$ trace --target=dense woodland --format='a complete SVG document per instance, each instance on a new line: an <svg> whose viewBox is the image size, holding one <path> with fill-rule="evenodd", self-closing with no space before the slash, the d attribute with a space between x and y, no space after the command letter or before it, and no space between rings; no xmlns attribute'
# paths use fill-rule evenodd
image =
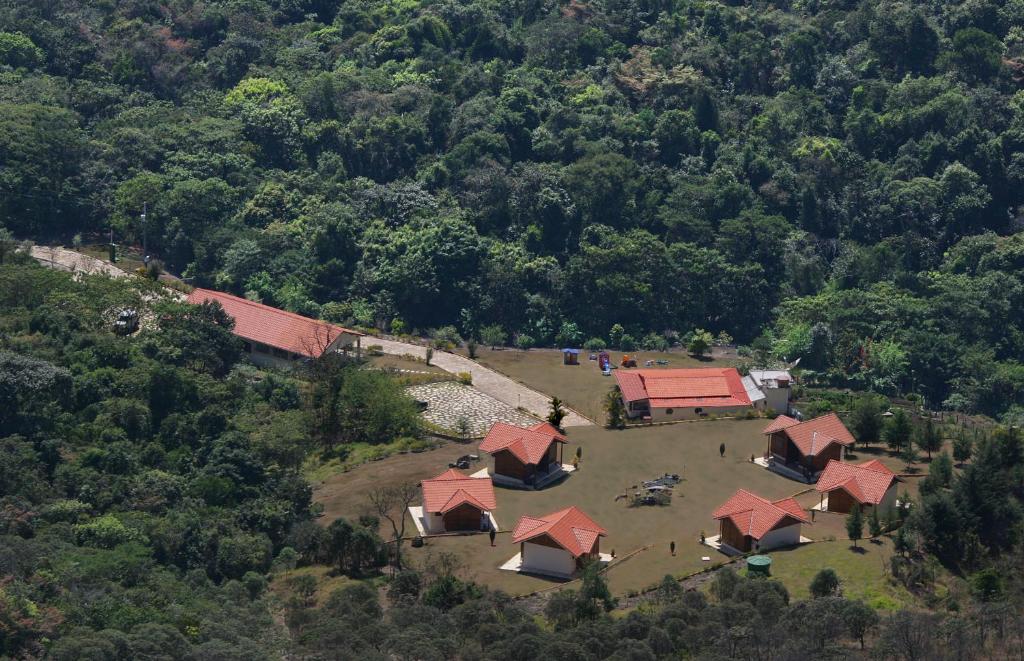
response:
<svg viewBox="0 0 1024 661"><path fill-rule="evenodd" d="M723 3L690 1L399 0L67 1L0 2L0 657L78 659L434 658L569 659L734 658L795 659L868 653L902 659L1019 656L1023 647L1021 556L1024 434L1010 426L958 441L966 466L955 478L948 455L937 455L918 501L892 530L898 552L888 570L932 610L879 616L817 576L814 600L794 601L779 584L718 573L707 596L666 582L629 616L609 618L613 600L596 574L536 612L464 580L444 562L387 576L389 531L374 516L320 526L301 468L312 452L343 453L354 444L415 435L414 410L387 377L345 365L318 365L296 376L264 372L244 363L229 320L217 306L185 307L145 280L71 279L13 253L12 237L41 241L142 243L174 274L312 316L396 332L455 326L460 336L527 346L560 343L662 347L702 330L731 335L758 360L800 358L806 381L924 399L928 406L991 415L1008 424L1024 420L1024 3L1019 1ZM932 451L945 432L898 415L882 425L879 408L864 397L849 421L861 440L886 440L897 452ZM279 579L296 567L326 566L357 581L313 607L308 581ZM143 332L126 339L112 333L111 312L126 306L143 309Z"/></svg>
<svg viewBox="0 0 1024 661"><path fill-rule="evenodd" d="M938 2L829 1L725 3L684 0L505 1L303 0L81 2L54 0L0 5L0 222L19 238L103 240L112 227L117 242L142 242L141 212L146 204L148 245L170 270L212 286L312 315L383 329L417 331L454 323L465 338L495 323L522 346L602 338L618 323L634 342L655 347L701 328L749 344L758 337L786 359L800 358L830 383L922 395L930 405L1020 418L1024 398L1024 288L1020 205L1024 189L1024 5L1018 0Z"/></svg>

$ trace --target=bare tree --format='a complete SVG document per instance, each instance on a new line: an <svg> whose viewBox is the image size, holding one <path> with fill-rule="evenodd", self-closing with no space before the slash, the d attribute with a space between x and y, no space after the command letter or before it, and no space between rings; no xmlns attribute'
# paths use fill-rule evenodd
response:
<svg viewBox="0 0 1024 661"><path fill-rule="evenodd" d="M376 488L369 493L369 500L376 514L390 523L392 527L394 547L395 563L397 570L402 570L401 551L407 518L406 511L419 495L419 490L417 484L407 483L396 486Z"/></svg>

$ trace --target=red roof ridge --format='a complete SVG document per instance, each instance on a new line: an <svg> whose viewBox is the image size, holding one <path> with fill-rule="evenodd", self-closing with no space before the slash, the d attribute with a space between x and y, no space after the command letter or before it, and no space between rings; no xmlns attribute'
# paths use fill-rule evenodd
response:
<svg viewBox="0 0 1024 661"><path fill-rule="evenodd" d="M893 472L876 460L872 460L861 464L851 464L830 460L819 478L816 488L822 494L838 488L843 488L860 503L877 505L881 503L896 477Z"/></svg>
<svg viewBox="0 0 1024 661"><path fill-rule="evenodd" d="M545 429L525 428L503 422L495 422L479 446L480 451L492 454L505 450L510 452L525 464L537 464L548 450L551 444L556 442L566 443L567 439L558 433Z"/></svg>
<svg viewBox="0 0 1024 661"><path fill-rule="evenodd" d="M195 288L189 295L189 301L192 302L192 296L198 292L212 296L213 300L222 297L259 309L268 309L273 311L278 314L302 321L311 322L338 329L343 332L360 336L365 337L365 333L357 331L320 319L316 319L273 306L228 293L202 288Z"/></svg>
<svg viewBox="0 0 1024 661"><path fill-rule="evenodd" d="M810 522L800 505L793 498L784 498L773 502L742 488L736 491L726 502L714 511L713 516L716 520L729 518L740 531L758 540L787 517L806 523Z"/></svg>
<svg viewBox="0 0 1024 661"><path fill-rule="evenodd" d="M607 531L595 522L577 507L572 506L540 517L522 516L513 530L513 543L519 543L546 534L565 550L575 557L590 553L597 538L607 535Z"/></svg>
<svg viewBox="0 0 1024 661"><path fill-rule="evenodd" d="M464 503L468 503L484 511L494 510L497 506L492 480L485 478L478 478L466 475L454 469L448 469L433 479L423 480L420 484L423 493L424 511L445 513Z"/></svg>

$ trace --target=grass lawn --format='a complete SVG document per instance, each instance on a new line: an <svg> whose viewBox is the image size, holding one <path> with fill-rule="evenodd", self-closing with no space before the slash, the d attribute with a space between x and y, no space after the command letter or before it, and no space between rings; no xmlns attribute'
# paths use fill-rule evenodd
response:
<svg viewBox="0 0 1024 661"><path fill-rule="evenodd" d="M600 546L605 553L614 549L619 559L637 550L648 548L614 566L607 575L614 593L621 594L651 586L666 574L683 575L707 566L700 558L709 555L715 563L726 558L698 542L701 530L710 536L718 530L710 513L741 486L770 499L791 495L807 487L750 464L749 455L763 453L765 441L760 432L766 420L718 420L614 431L597 428L571 428L565 456L572 456L577 446L583 446L581 469L558 484L537 492L502 489L497 490L498 507L494 514L503 531L509 531L522 514L540 515L575 504L610 532ZM324 524L339 516L356 516L365 510L366 492L374 486L426 479L446 469L448 461L461 454L475 451L476 445L453 444L431 452L396 456L329 478L315 489L314 498L325 505ZM466 577L517 595L552 586L558 583L501 570L499 566L518 551L507 532L501 533L493 549L485 535L433 538L420 550L406 546L406 558L425 565L432 555L447 551L460 559ZM614 496L629 492L631 486L668 472L684 476L670 506L631 508ZM810 525L803 534L815 539L817 531ZM677 542L676 557L669 553L669 541ZM726 457L719 456L719 444L726 443ZM415 531L410 519L406 531Z"/></svg>
<svg viewBox="0 0 1024 661"><path fill-rule="evenodd" d="M562 365L562 353L556 349L537 349L522 351L513 349L495 350L482 347L478 349L477 362L502 373L540 392L559 397L569 406L586 416L600 423L604 422L603 398L615 382L614 377L603 376L595 361L588 361L588 352L581 353L579 365L571 366ZM642 368L645 360L669 360L668 368L719 367L733 366L739 362L735 357L728 358L699 360L681 352L667 352L638 351L629 353ZM614 364L618 364L623 352L614 351L609 353Z"/></svg>
<svg viewBox="0 0 1024 661"><path fill-rule="evenodd" d="M495 516L502 530L493 549L485 535L431 538L421 550L406 546L406 556L415 564L426 564L439 553L451 553L462 562L463 576L517 595L559 584L498 569L517 552L508 532L522 514L540 515L572 505L580 507L610 532L600 545L604 553L614 550L619 561L608 572L609 585L617 595L641 590L656 583L666 574L681 576L708 566L700 557L709 555L713 564L727 559L699 542L700 533L718 534L711 512L741 486L769 499L799 494L798 501L807 509L820 500L813 488L787 479L749 463L750 454L761 456L767 443L761 431L767 420L712 420L614 431L596 427L571 427L564 457L572 457L578 447L583 447L581 469L558 484L536 492L498 488ZM863 540L864 553L849 551L843 515L816 513L814 525L804 526L803 535L822 542L787 551L773 551L774 572L795 597L806 595L808 582L819 569L830 565L847 581L846 594L870 600L880 607L905 603L913 597L888 583L882 571L892 550L889 540L879 546ZM479 453L476 446L453 443L429 452L393 456L326 479L315 488L314 499L324 505L324 525L338 516L354 517L366 511L366 493L375 486L420 481L442 472L450 461L465 453ZM683 475L670 506L631 508L615 495L631 492L631 486L668 472ZM907 472L907 464L879 445L857 449L848 461L860 462L877 457L896 472ZM517 360L511 351L498 352L510 366L559 357L555 352L529 352ZM563 373L590 374L599 386L608 384L590 364L575 368L558 366L554 369L533 371L540 374ZM898 490L917 496L919 478L906 478ZM910 467L925 475L929 465L922 459ZM719 443L726 443L726 457L719 457ZM416 529L409 518L406 532L413 536ZM677 555L670 555L669 542L676 541ZM483 466L489 458L485 454L473 470Z"/></svg>
<svg viewBox="0 0 1024 661"><path fill-rule="evenodd" d="M784 583L793 599L809 599L809 586L816 573L822 569L831 567L839 575L844 596L853 599L862 599L876 609L892 611L916 603L916 598L903 587L888 580L887 571L889 560L893 552L892 541L885 537L875 540L861 540L858 544L859 549L853 549L851 541L843 540L810 544L791 550L771 552L772 561L772 577Z"/></svg>

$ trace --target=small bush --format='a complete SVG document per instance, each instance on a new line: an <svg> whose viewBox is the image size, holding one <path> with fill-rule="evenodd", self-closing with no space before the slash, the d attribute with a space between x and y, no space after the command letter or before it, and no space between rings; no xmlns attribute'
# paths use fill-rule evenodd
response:
<svg viewBox="0 0 1024 661"><path fill-rule="evenodd" d="M472 385L472 375L468 372L459 372L457 375L458 381L464 385Z"/></svg>
<svg viewBox="0 0 1024 661"><path fill-rule="evenodd" d="M583 348L588 351L600 351L607 348L607 342L600 338L595 337L589 339L583 344Z"/></svg>

